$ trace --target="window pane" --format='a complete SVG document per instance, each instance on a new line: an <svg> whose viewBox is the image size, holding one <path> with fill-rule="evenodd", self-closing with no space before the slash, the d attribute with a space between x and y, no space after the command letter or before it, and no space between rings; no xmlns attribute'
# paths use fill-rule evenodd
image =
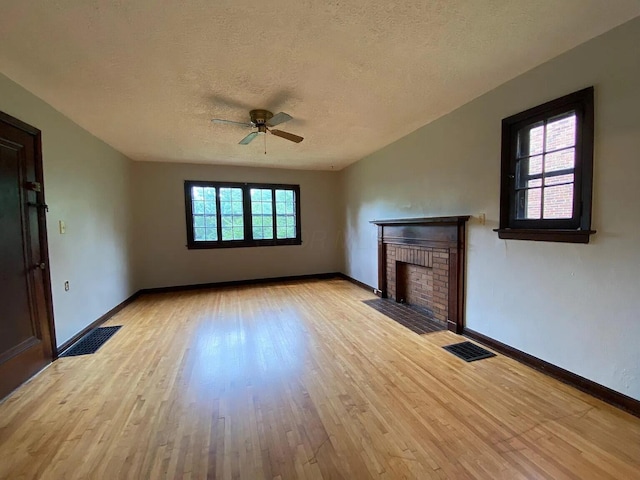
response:
<svg viewBox="0 0 640 480"><path fill-rule="evenodd" d="M518 160L516 171L517 184L515 188L525 188L528 184L529 180L531 176L541 175L542 171L542 160L543 156L541 155L529 158L525 158Z"/></svg>
<svg viewBox="0 0 640 480"><path fill-rule="evenodd" d="M575 148L572 147L568 149L559 151L545 155L545 172L551 172L555 171L575 168Z"/></svg>
<svg viewBox="0 0 640 480"><path fill-rule="evenodd" d="M216 187L211 187L191 186L192 209L194 232L194 241L217 241L216 216Z"/></svg>
<svg viewBox="0 0 640 480"><path fill-rule="evenodd" d="M554 219L573 218L573 184L565 184L567 185L562 185L544 188L544 219Z"/></svg>
<svg viewBox="0 0 640 480"><path fill-rule="evenodd" d="M576 121L575 111L570 113L550 119L547 124L546 131L546 142L545 151L550 151L575 145Z"/></svg>
<svg viewBox="0 0 640 480"><path fill-rule="evenodd" d="M295 210L295 196L293 190L277 190L275 191L276 199L276 230L277 238L281 239L290 238L295 238L296 225Z"/></svg>
<svg viewBox="0 0 640 480"><path fill-rule="evenodd" d="M216 229L208 228L206 230L206 240L209 241L216 241L218 240L217 235L217 231Z"/></svg>
<svg viewBox="0 0 640 480"><path fill-rule="evenodd" d="M295 217L291 216L277 216L277 238L281 239L290 238L295 238Z"/></svg>
<svg viewBox="0 0 640 480"><path fill-rule="evenodd" d="M213 202L215 205L216 197L216 189L212 187L204 187L204 198L206 202Z"/></svg>
<svg viewBox="0 0 640 480"><path fill-rule="evenodd" d="M262 227L272 225L273 206L272 203L272 189L261 189L253 188L251 192L252 201L251 205L252 215L252 231L254 239L271 239L273 238L272 234L265 231Z"/></svg>
<svg viewBox="0 0 640 480"><path fill-rule="evenodd" d="M222 231L222 240L224 241L229 240L233 240L233 229L231 228L224 228L223 226Z"/></svg>
<svg viewBox="0 0 640 480"><path fill-rule="evenodd" d="M222 241L235 240L240 240L244 239L243 201L242 189L233 187L220 188L220 202L222 225Z"/></svg>
<svg viewBox="0 0 640 480"><path fill-rule="evenodd" d="M204 200L204 198L203 187L194 187L196 186L192 187L192 201L199 200Z"/></svg>
<svg viewBox="0 0 640 480"><path fill-rule="evenodd" d="M520 130L517 135L517 157L520 158L543 153L544 123L542 122L538 122L534 124L528 125Z"/></svg>
<svg viewBox="0 0 640 480"><path fill-rule="evenodd" d="M263 238L266 239L273 239L273 228L271 227L264 227L263 230Z"/></svg>
<svg viewBox="0 0 640 480"><path fill-rule="evenodd" d="M536 156L532 157L529 159L528 168L528 174L530 175L534 175L542 173L542 160L543 158L541 154L540 156Z"/></svg>
<svg viewBox="0 0 640 480"><path fill-rule="evenodd" d="M234 202L236 201L232 202L232 214L235 215L242 215L243 211L243 206L242 202Z"/></svg>
<svg viewBox="0 0 640 480"><path fill-rule="evenodd" d="M540 123L532 127L529 132L529 150L528 155L533 155L542 153L543 149L544 126Z"/></svg>
<svg viewBox="0 0 640 480"><path fill-rule="evenodd" d="M229 188L220 188L220 200L226 202L232 201L231 200L231 189Z"/></svg>
<svg viewBox="0 0 640 480"><path fill-rule="evenodd" d="M540 219L541 215L541 188L535 188L533 189L523 190L516 192L517 210L516 214L518 219Z"/></svg>
<svg viewBox="0 0 640 480"><path fill-rule="evenodd" d="M210 215L212 216L206 216L205 219L205 226L208 228L216 228L217 226L217 220L216 216Z"/></svg>
<svg viewBox="0 0 640 480"><path fill-rule="evenodd" d="M564 175L559 175L547 177L545 179L545 185L548 186L561 184L574 183L574 174L566 174ZM546 204L546 197L545 202Z"/></svg>
<svg viewBox="0 0 640 480"><path fill-rule="evenodd" d="M193 214L195 215L199 215L204 214L204 201L195 201L194 199L193 204Z"/></svg>

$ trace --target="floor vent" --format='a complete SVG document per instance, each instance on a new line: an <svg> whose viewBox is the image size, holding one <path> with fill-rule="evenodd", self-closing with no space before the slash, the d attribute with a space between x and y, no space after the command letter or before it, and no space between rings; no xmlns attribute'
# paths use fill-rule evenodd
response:
<svg viewBox="0 0 640 480"><path fill-rule="evenodd" d="M445 346L443 348L458 357L468 362L494 357L495 354L469 341L461 343Z"/></svg>
<svg viewBox="0 0 640 480"><path fill-rule="evenodd" d="M107 327L100 327L95 329L83 337L71 347L62 353L59 357L66 357L93 354L117 332L122 326L109 326Z"/></svg>

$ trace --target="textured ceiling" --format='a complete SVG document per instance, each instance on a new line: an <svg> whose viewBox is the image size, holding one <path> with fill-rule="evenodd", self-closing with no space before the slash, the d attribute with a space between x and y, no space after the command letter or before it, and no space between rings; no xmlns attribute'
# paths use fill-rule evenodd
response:
<svg viewBox="0 0 640 480"><path fill-rule="evenodd" d="M3 0L0 21L0 68L2 72L132 159L322 169L340 169L529 69L640 14L639 0L415 0L375 2L370 0L275 0L270 2L237 0ZM306 137L299 145L268 135L266 156L262 136L246 146L236 144L249 132L237 126L211 124L212 117L246 121L252 107L288 112L295 119L277 128Z"/></svg>

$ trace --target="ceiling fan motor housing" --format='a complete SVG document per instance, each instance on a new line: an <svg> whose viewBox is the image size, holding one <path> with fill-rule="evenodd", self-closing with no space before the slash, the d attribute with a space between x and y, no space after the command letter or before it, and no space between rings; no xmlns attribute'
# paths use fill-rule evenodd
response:
<svg viewBox="0 0 640 480"><path fill-rule="evenodd" d="M269 111L261 109L258 109L250 111L251 122L257 126L264 125L273 117L273 113Z"/></svg>

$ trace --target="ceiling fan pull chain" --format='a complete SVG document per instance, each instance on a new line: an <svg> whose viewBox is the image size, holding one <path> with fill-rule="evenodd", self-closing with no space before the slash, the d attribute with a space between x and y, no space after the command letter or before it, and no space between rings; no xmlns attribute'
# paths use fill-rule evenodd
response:
<svg viewBox="0 0 640 480"><path fill-rule="evenodd" d="M266 156L267 152L267 148L266 146L267 140L266 141L267 134L266 136L266 132L265 130L264 141L264 146L265 150L264 152Z"/></svg>

